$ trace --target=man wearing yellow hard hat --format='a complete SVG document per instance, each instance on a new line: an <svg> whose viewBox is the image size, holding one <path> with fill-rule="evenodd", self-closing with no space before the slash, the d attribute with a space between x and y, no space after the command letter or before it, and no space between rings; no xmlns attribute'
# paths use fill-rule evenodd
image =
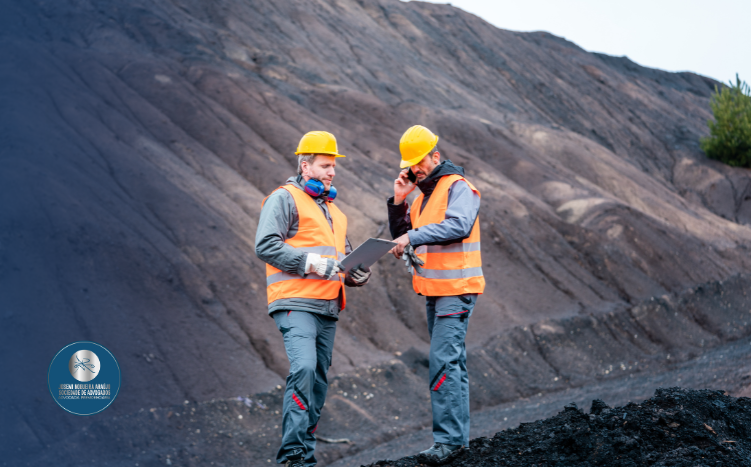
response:
<svg viewBox="0 0 751 467"><path fill-rule="evenodd" d="M352 251L347 235L347 218L333 202L337 193L332 183L335 174L336 158L345 157L339 153L335 137L330 132L312 131L303 136L295 153L298 157L297 175L290 178L264 200L256 236L256 255L266 263L268 309L282 335L290 366L283 403L282 440L277 456L277 463L285 462L288 467L314 466L315 433L327 392L327 372L331 362L338 314L346 305L344 286L357 287L367 284L370 276L370 268L359 266L344 275L339 261Z"/></svg>
<svg viewBox="0 0 751 467"><path fill-rule="evenodd" d="M420 454L446 459L454 455L469 442L469 389L464 340L470 318L479 294L483 294L485 283L481 266L479 214L480 193L464 176L464 169L447 160L442 161L437 146L439 138L424 126L417 125L408 129L400 139L401 165L402 170L394 183L394 197L388 200L389 228L398 245L391 250L394 255L405 260L413 275L412 279L415 292L426 297L427 320L430 337L429 380L433 418L434 445ZM410 207L406 198L417 186L421 193Z"/></svg>

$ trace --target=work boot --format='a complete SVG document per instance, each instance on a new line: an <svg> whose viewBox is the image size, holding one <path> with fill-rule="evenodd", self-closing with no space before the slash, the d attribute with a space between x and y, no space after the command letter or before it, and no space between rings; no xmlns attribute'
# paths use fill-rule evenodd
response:
<svg viewBox="0 0 751 467"><path fill-rule="evenodd" d="M306 467L306 464L303 458L300 458L296 459L288 459L286 463L285 462L285 467Z"/></svg>
<svg viewBox="0 0 751 467"><path fill-rule="evenodd" d="M435 458L440 461L448 458L453 454L457 453L463 447L460 445L451 445L440 443L435 443L432 447L427 450L420 452L421 455L428 456Z"/></svg>
<svg viewBox="0 0 751 467"><path fill-rule="evenodd" d="M285 463L285 467L306 467L306 463L305 463L303 455L302 450L295 450L289 455L287 455L287 462Z"/></svg>

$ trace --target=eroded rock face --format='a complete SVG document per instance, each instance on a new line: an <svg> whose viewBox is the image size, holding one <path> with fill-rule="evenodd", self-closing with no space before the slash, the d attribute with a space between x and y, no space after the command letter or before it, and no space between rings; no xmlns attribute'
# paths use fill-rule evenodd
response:
<svg viewBox="0 0 751 467"><path fill-rule="evenodd" d="M75 340L94 340L112 349L123 369L123 391L107 414L117 415L148 407L261 392L282 383L288 365L278 330L266 315L264 265L254 255L254 236L261 200L295 171L294 146L304 132L322 128L335 134L345 155L337 167L338 204L349 217L352 243L387 234L385 202L398 169L398 139L407 126L422 123L440 135L441 154L466 168L468 176L483 194L482 223L484 269L488 287L475 312L467 344L477 347L512 327L585 314L620 311L642 300L750 270L751 183L748 170L728 168L705 159L698 148L698 137L706 133L709 96L716 82L690 73L668 73L641 67L625 59L589 53L550 34L505 32L451 6L391 1L94 1L19 1L8 1L0 22L2 148L0 239L0 293L3 298L3 355L30 370L23 385L5 386L1 418L8 421L2 443L30 450L90 421L60 417L45 390L44 370L58 349ZM414 294L400 261L384 257L367 288L352 291L338 330L332 372L338 374L386 360L395 351L428 346L422 298Z"/></svg>

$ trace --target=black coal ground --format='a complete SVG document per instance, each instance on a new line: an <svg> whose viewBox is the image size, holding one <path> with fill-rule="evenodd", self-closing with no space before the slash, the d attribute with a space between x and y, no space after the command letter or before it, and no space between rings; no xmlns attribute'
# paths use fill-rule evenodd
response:
<svg viewBox="0 0 751 467"><path fill-rule="evenodd" d="M600 400L593 401L589 414L571 404L556 416L531 423L522 423L518 428L501 431L491 438L474 438L459 456L441 465L452 467L507 466L643 466L751 466L751 399L729 397L722 391L671 388L657 390L654 396L640 404L631 403L623 407L610 408ZM382 460L367 466L415 467L433 464L430 459L420 456L411 456L396 460Z"/></svg>

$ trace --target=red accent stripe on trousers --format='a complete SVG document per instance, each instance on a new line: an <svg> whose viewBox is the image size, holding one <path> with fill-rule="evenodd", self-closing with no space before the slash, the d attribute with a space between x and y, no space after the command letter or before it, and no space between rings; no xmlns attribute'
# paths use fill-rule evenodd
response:
<svg viewBox="0 0 751 467"><path fill-rule="evenodd" d="M292 397L293 399L302 410L307 410L298 397L293 392Z"/></svg>
<svg viewBox="0 0 751 467"><path fill-rule="evenodd" d="M444 374L432 390L437 391L446 379L446 375L444 372Z"/></svg>

